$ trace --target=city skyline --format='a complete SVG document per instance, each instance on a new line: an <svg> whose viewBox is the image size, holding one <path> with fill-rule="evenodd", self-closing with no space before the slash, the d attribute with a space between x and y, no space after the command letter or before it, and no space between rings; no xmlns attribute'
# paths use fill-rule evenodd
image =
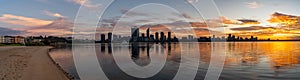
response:
<svg viewBox="0 0 300 80"><path fill-rule="evenodd" d="M164 33L166 32L155 32L155 34L150 34L151 30L151 28L147 28L146 32L146 36L145 33L139 31L139 28L135 27L134 27L132 28L131 29L131 34L130 36L126 36L116 35L111 32L108 32L106 37L106 34L100 34L100 39L99 37L96 41L96 43L104 43L121 42L125 41L132 42L152 42L161 43L180 42L223 42L248 41L286 41L288 40L270 39L271 38L263 39L258 38L260 37L254 36L246 37L242 37L231 34L229 34L225 36L220 36L212 35L207 37L195 36L191 35L180 37L182 38L177 38L176 35L172 36L172 33L174 32L167 32L167 34ZM292 41L294 41L293 39Z"/></svg>

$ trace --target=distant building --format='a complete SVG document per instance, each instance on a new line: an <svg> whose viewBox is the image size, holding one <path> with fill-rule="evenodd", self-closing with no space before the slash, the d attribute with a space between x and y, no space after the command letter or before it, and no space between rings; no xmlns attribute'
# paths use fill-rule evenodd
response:
<svg viewBox="0 0 300 80"><path fill-rule="evenodd" d="M214 41L216 40L216 36L214 34L211 40Z"/></svg>
<svg viewBox="0 0 300 80"><path fill-rule="evenodd" d="M154 41L154 35L150 35L149 41L152 42Z"/></svg>
<svg viewBox="0 0 300 80"><path fill-rule="evenodd" d="M25 44L25 38L21 36L0 36L0 43L4 43L15 44L13 43L20 44Z"/></svg>
<svg viewBox="0 0 300 80"><path fill-rule="evenodd" d="M142 35L140 41L145 41L146 38L145 33L142 33Z"/></svg>
<svg viewBox="0 0 300 80"><path fill-rule="evenodd" d="M25 44L25 38L21 36L16 36L12 37L14 40L13 39L13 43L24 44Z"/></svg>
<svg viewBox="0 0 300 80"><path fill-rule="evenodd" d="M234 40L232 38L232 34L228 34L227 40L230 41Z"/></svg>
<svg viewBox="0 0 300 80"><path fill-rule="evenodd" d="M141 37L144 38L145 38L145 34L143 32Z"/></svg>
<svg viewBox="0 0 300 80"><path fill-rule="evenodd" d="M146 31L147 38L150 38L150 29L149 27Z"/></svg>
<svg viewBox="0 0 300 80"><path fill-rule="evenodd" d="M13 43L14 41L13 42L14 38L13 40L12 36L4 36L4 43Z"/></svg>
<svg viewBox="0 0 300 80"><path fill-rule="evenodd" d="M117 35L113 35L113 39L111 40L118 40L120 37Z"/></svg>
<svg viewBox="0 0 300 80"><path fill-rule="evenodd" d="M193 38L193 35L188 35L188 40L193 40L194 36Z"/></svg>
<svg viewBox="0 0 300 80"><path fill-rule="evenodd" d="M165 40L165 37L164 32L161 32L160 35L160 40L163 41Z"/></svg>
<svg viewBox="0 0 300 80"><path fill-rule="evenodd" d="M159 41L159 33L157 32L155 32L155 40L158 41Z"/></svg>
<svg viewBox="0 0 300 80"><path fill-rule="evenodd" d="M0 36L0 43L4 43L4 36Z"/></svg>
<svg viewBox="0 0 300 80"><path fill-rule="evenodd" d="M139 28L133 27L135 28L131 28L131 35L132 41L136 42L138 40L139 36Z"/></svg>
<svg viewBox="0 0 300 80"><path fill-rule="evenodd" d="M112 41L112 33L110 31L108 34L108 37L107 41L110 42Z"/></svg>
<svg viewBox="0 0 300 80"><path fill-rule="evenodd" d="M101 42L105 42L105 34L101 34L100 38L101 36Z"/></svg>
<svg viewBox="0 0 300 80"><path fill-rule="evenodd" d="M168 32L168 36L167 40L170 41L171 41L171 32Z"/></svg>
<svg viewBox="0 0 300 80"><path fill-rule="evenodd" d="M232 40L235 41L236 39L235 35L232 35Z"/></svg>
<svg viewBox="0 0 300 80"><path fill-rule="evenodd" d="M222 41L225 41L226 40L225 36L222 36Z"/></svg>
<svg viewBox="0 0 300 80"><path fill-rule="evenodd" d="M44 38L41 36L38 37L34 36L30 36L32 37L27 37L26 42L39 42L44 41Z"/></svg>
<svg viewBox="0 0 300 80"><path fill-rule="evenodd" d="M189 39L186 37L182 37L182 41L183 39L184 41Z"/></svg>

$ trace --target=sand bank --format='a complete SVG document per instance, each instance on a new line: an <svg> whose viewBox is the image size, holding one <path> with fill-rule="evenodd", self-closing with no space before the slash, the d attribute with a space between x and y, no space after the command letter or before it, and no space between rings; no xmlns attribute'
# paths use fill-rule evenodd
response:
<svg viewBox="0 0 300 80"><path fill-rule="evenodd" d="M0 47L0 79L3 80L68 80L68 77L64 75L63 71L62 71L58 68L56 64L53 64L50 57L48 56L48 52L51 47L39 46L41 47L24 47L20 46L22 47Z"/></svg>

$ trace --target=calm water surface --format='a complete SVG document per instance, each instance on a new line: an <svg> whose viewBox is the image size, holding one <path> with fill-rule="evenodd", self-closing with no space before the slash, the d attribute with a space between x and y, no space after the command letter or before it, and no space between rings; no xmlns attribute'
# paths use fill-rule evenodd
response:
<svg viewBox="0 0 300 80"><path fill-rule="evenodd" d="M300 42L227 42L226 45L226 55L224 69L220 76L220 80L267 80L300 80ZM139 43L137 46L129 45L129 47L121 47L116 44L104 44L88 45L91 46L95 46L98 60L102 68L109 79L114 80L134 79L137 80L142 78L136 78L129 75L122 71L115 62L112 54L116 53L129 54L131 58L136 64L141 66L145 66L151 62L149 55L158 53L167 54L167 61L165 65L161 71L153 77L147 78L149 80L171 80L175 76L179 66L181 58L181 48L189 49L190 51L195 50L195 46L198 46L199 49L200 59L199 67L197 71L196 79L201 80L205 77L209 64L211 60L211 53L212 47L216 47L217 45L210 43L181 43L161 44L162 47L152 46L156 44ZM52 49L50 53L51 57L58 63L69 73L73 75L78 79L79 79L73 60L71 46L62 46L58 48ZM80 47L83 48L88 48L86 47Z"/></svg>

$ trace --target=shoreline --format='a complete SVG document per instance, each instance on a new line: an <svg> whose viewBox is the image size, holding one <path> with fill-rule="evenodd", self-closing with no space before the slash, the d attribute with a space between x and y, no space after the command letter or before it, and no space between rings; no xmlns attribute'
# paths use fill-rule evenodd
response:
<svg viewBox="0 0 300 80"><path fill-rule="evenodd" d="M49 52L52 47L48 46L1 46L0 49L0 79L3 80L72 80L72 79L58 64L54 64L57 62L53 61L53 60L49 54Z"/></svg>
<svg viewBox="0 0 300 80"><path fill-rule="evenodd" d="M50 49L49 48L47 54L48 56L51 60L53 64L55 64L58 69L62 72L63 72L64 75L70 80L74 80L74 79L73 75L70 74L62 68L63 67L58 64L60 63L55 62L55 60L51 57L50 52L53 48L52 46Z"/></svg>

